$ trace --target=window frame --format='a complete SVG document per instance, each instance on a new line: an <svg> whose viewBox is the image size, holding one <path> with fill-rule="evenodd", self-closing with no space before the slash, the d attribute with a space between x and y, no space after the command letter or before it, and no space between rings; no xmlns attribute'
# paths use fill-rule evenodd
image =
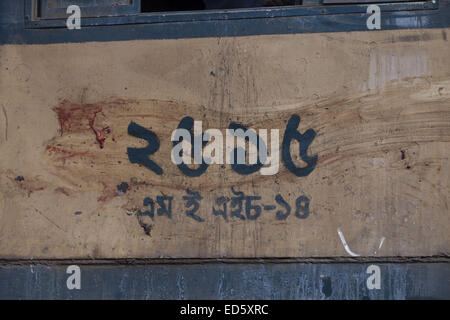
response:
<svg viewBox="0 0 450 320"><path fill-rule="evenodd" d="M140 0L108 0L112 2L116 1L116 3L125 2L129 4L104 5L86 6L79 6L81 7L85 17L119 16L131 14L140 12L141 2ZM56 0L39 0L33 1L33 5L40 13L40 19L46 20L57 19L63 19L68 17L66 12L68 4L69 5L73 4L74 0L59 0L63 2L67 2L67 6L63 6L63 7L58 6L53 8L50 5L51 2L56 2ZM36 8L39 6L41 8Z"/></svg>
<svg viewBox="0 0 450 320"><path fill-rule="evenodd" d="M359 14L365 14L367 10L368 5L375 4L379 6L382 12L408 11L421 10L434 10L439 9L439 0L433 0L406 2L403 0L390 0L390 2L383 2L387 0L326 0L334 3L312 6L304 6L300 5L275 7L268 7L241 9L206 10L188 11L183 11L132 13L120 12L116 15L89 17L83 17L83 8L82 11L82 27L108 26L115 25L150 24L174 23L181 22L194 22L252 19L260 19L283 18L320 15ZM36 16L37 8L37 0L25 0L25 29L31 29L54 28L66 28L66 18L40 18ZM135 6L138 2L140 8L140 0L131 0Z"/></svg>

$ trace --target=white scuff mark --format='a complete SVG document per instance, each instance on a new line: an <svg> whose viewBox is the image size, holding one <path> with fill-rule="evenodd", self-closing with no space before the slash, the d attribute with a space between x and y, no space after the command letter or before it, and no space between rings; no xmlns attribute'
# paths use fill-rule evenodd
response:
<svg viewBox="0 0 450 320"><path fill-rule="evenodd" d="M385 240L385 239L384 235L380 240L380 243L378 249L374 251L375 256L377 254L377 250L380 250Z"/></svg>
<svg viewBox="0 0 450 320"><path fill-rule="evenodd" d="M354 257L361 256L351 251L343 235L342 231L338 228L337 231L343 245L348 254L349 254Z"/></svg>
<svg viewBox="0 0 450 320"><path fill-rule="evenodd" d="M373 166L381 167L384 166L384 158L373 158Z"/></svg>
<svg viewBox="0 0 450 320"><path fill-rule="evenodd" d="M385 239L385 237L382 237L380 243L379 248L380 250L382 246Z"/></svg>
<svg viewBox="0 0 450 320"><path fill-rule="evenodd" d="M429 54L422 49L415 49L400 53L392 48L387 49L373 48L370 53L370 60L368 66L368 80L362 82L362 89L363 91L383 88L392 81L399 82L409 78L416 78L425 76L429 74Z"/></svg>

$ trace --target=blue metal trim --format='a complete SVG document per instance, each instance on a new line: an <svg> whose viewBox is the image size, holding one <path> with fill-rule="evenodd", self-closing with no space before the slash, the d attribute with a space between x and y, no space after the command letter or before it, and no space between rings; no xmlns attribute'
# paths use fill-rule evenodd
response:
<svg viewBox="0 0 450 320"><path fill-rule="evenodd" d="M374 30L367 30L366 21L368 16L365 11L367 6L360 5L305 8L298 7L291 10L280 8L272 10L238 10L232 12L200 13L196 14L190 13L170 14L172 22L163 22L167 17L156 14L140 17L134 17L134 24L129 24L130 22L126 16L119 18L124 20L118 25L102 25L84 26L82 21L82 30L69 30L62 28L26 29L23 17L32 13L25 12L24 1L2 0L0 4L0 44L40 44L68 42L76 43L94 41L120 41L144 39L168 39L214 37L228 37L275 34L290 34L328 32L342 32L357 31L378 32ZM381 30L444 28L450 28L450 0L442 0L437 2L438 8L409 10L418 4L389 4L381 14ZM108 23L108 18L98 23L103 24ZM339 10L334 13L320 10ZM200 15L206 20L198 21ZM150 18L155 20L140 20ZM350 12L356 10L360 12Z"/></svg>
<svg viewBox="0 0 450 320"><path fill-rule="evenodd" d="M218 299L365 299L450 299L450 263L445 263L255 263L245 263L227 264L220 263L196 264L130 265L79 265L81 272L81 289L68 290L66 282L70 274L66 273L67 265L48 266L42 265L12 265L0 266L0 299ZM367 282L373 271L367 269L371 265L378 265L380 273L380 288L368 289Z"/></svg>
<svg viewBox="0 0 450 320"><path fill-rule="evenodd" d="M244 9L240 9L213 11L190 11L178 12L150 13L135 15L125 15L105 17L87 17L83 18L83 27L94 26L110 25L139 24L168 23L179 22L221 21L222 20L253 19L263 19L289 17L314 16L325 15L334 15L356 13L366 14L368 5L354 4L348 5L340 5L305 7L299 6ZM433 10L439 8L439 0L436 0L434 4L432 1L390 3L381 3L377 4L383 13L387 12L402 11L425 10ZM66 28L66 19L41 19L33 21L28 19L25 24L27 28Z"/></svg>

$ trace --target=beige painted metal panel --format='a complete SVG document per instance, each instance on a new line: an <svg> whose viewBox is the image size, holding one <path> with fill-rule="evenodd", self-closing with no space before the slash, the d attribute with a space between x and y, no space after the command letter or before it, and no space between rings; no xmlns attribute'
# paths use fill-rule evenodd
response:
<svg viewBox="0 0 450 320"><path fill-rule="evenodd" d="M330 257L357 254L363 256L415 256L448 255L450 248L449 208L450 144L450 55L449 29L257 36L252 37L133 41L129 42L4 46L0 48L0 258L91 258L176 257L180 258L253 257ZM318 155L317 165L307 177L297 177L281 163L277 175L238 175L229 164L213 164L199 177L186 177L170 159L172 132L186 115L203 122L203 129L218 128L224 133L230 122L239 122L252 129L280 129L280 147L287 122L293 114L300 117L299 133L311 129L317 133L307 151L309 156ZM132 121L158 135L161 148L150 157L165 171L161 176L129 160L126 148L144 148L148 142L128 134L127 129ZM262 209L259 218L252 220L229 216L233 208L228 201L228 220L211 212L219 197L234 198L231 188L248 196L261 196L251 204L263 206L275 205L276 209ZM142 203L147 196L156 201L157 196L173 196L171 218L156 213L160 206L156 203L154 219L137 214L150 208ZM186 189L199 192L202 198L197 215L205 221L199 222L186 215ZM296 200L300 195L309 198L309 215L295 216ZM291 214L284 220L276 219L276 210L285 210L275 198L279 194L291 207ZM298 156L298 145L292 144L291 152L298 167L306 165ZM102 149L92 128L97 129L106 140Z"/></svg>

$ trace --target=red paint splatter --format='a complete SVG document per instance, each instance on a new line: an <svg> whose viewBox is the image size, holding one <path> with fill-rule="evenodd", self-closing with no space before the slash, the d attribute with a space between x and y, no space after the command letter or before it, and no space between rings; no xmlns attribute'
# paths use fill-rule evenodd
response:
<svg viewBox="0 0 450 320"><path fill-rule="evenodd" d="M94 132L96 136L97 141L99 142L101 150L104 146L104 143L106 139L106 137L102 137L101 132L97 129L94 127L94 123L96 118L96 114L100 111L96 111L95 113L94 111L94 115L93 117L89 122L90 127Z"/></svg>
<svg viewBox="0 0 450 320"><path fill-rule="evenodd" d="M67 133L81 132L86 130L86 122L88 122L90 128L94 131L96 138L100 145L100 148L103 148L106 137L101 133L108 134L112 131L108 126L99 131L94 125L97 113L102 112L102 108L101 104L80 104L72 103L66 100L62 100L58 106L53 109L57 114L60 127L61 136Z"/></svg>
<svg viewBox="0 0 450 320"><path fill-rule="evenodd" d="M92 114L93 113L101 112L102 109L100 105L96 104L89 104L83 105L70 102L66 100L62 100L60 105L52 109L57 113L57 117L60 125L60 132L61 136L67 133L81 132L85 130L86 122L89 122Z"/></svg>
<svg viewBox="0 0 450 320"><path fill-rule="evenodd" d="M55 146L48 145L47 144L46 149L49 153L56 154L60 154L62 155L56 159L59 160L65 160L70 158L77 157L87 156L89 152L73 152L68 150L64 150L61 145L62 144L58 144Z"/></svg>

